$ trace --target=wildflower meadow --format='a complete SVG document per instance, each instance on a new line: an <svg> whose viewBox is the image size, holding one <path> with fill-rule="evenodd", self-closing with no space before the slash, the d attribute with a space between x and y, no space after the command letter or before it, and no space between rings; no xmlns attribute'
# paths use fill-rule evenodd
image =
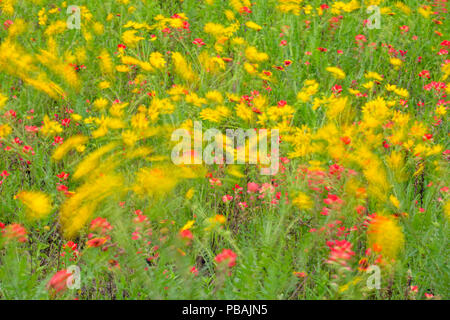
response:
<svg viewBox="0 0 450 320"><path fill-rule="evenodd" d="M337 1L315 0L0 0L0 300L244 300L445 300L449 299L448 226L450 215L449 168L450 21L448 0L349 0Z"/></svg>

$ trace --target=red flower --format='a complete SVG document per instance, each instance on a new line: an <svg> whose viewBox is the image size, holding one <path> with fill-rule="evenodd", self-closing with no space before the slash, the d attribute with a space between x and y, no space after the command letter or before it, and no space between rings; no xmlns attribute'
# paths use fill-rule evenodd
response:
<svg viewBox="0 0 450 320"><path fill-rule="evenodd" d="M66 180L69 176L69 174L64 172L61 172L61 174L57 174L56 176L61 179Z"/></svg>
<svg viewBox="0 0 450 320"><path fill-rule="evenodd" d="M356 254L352 251L352 244L346 240L335 240L333 241L327 241L327 245L330 250L330 256L326 263L336 263L349 269L347 266L347 262Z"/></svg>
<svg viewBox="0 0 450 320"><path fill-rule="evenodd" d="M236 262L237 255L230 249L223 249L223 251L215 257L215 261L220 265L228 265L226 266L231 267L235 266Z"/></svg>
<svg viewBox="0 0 450 320"><path fill-rule="evenodd" d="M69 248L69 249L73 251L77 249L77 244L72 241L68 241L67 243L63 245L63 249Z"/></svg>
<svg viewBox="0 0 450 320"><path fill-rule="evenodd" d="M400 33L403 34L409 32L409 27L405 25L401 26L398 28L403 31Z"/></svg>
<svg viewBox="0 0 450 320"><path fill-rule="evenodd" d="M225 203L229 202L229 201L233 200L233 196L229 195L225 195L222 197L222 201Z"/></svg>
<svg viewBox="0 0 450 320"><path fill-rule="evenodd" d="M332 194L328 194L328 197L322 201L327 204L331 204L335 202L340 204L341 203L343 202L342 199L341 199L336 195Z"/></svg>
<svg viewBox="0 0 450 320"><path fill-rule="evenodd" d="M341 137L341 141L345 144L347 145L351 143L351 139L347 136L343 136L345 137Z"/></svg>
<svg viewBox="0 0 450 320"><path fill-rule="evenodd" d="M191 43L195 44L200 47L206 45L201 38L197 38Z"/></svg>
<svg viewBox="0 0 450 320"><path fill-rule="evenodd" d="M338 85L334 85L332 88L332 92L335 94L337 94L341 92L342 92L342 86Z"/></svg>
<svg viewBox="0 0 450 320"><path fill-rule="evenodd" d="M363 215L366 211L366 208L364 206L360 205L359 205L355 208L356 210L359 215Z"/></svg>
<svg viewBox="0 0 450 320"><path fill-rule="evenodd" d="M430 79L430 72L428 70L424 70L419 73L419 77L422 77Z"/></svg>
<svg viewBox="0 0 450 320"><path fill-rule="evenodd" d="M64 185L60 184L58 184L57 187L57 191L63 192L67 192L68 191L68 187Z"/></svg>
<svg viewBox="0 0 450 320"><path fill-rule="evenodd" d="M190 272L196 276L198 275L198 270L194 265L190 270Z"/></svg>
<svg viewBox="0 0 450 320"><path fill-rule="evenodd" d="M25 145L22 150L24 153L27 153L32 151L33 150L31 146Z"/></svg>
<svg viewBox="0 0 450 320"><path fill-rule="evenodd" d="M193 239L193 235L191 231L188 229L184 230L183 229L180 233L181 238L184 239L189 240Z"/></svg>
<svg viewBox="0 0 450 320"><path fill-rule="evenodd" d="M108 231L113 229L113 228L109 222L104 218L99 217L92 220L91 223L89 230L92 231L96 231L97 229L101 229L100 232L102 234L107 232Z"/></svg>
<svg viewBox="0 0 450 320"><path fill-rule="evenodd" d="M36 126L29 126L25 125L25 130L28 132L33 132L31 133L39 131L39 128Z"/></svg>
<svg viewBox="0 0 450 320"><path fill-rule="evenodd" d="M61 120L61 125L67 127L68 127L71 121L72 120L68 118L64 118L66 119Z"/></svg>
<svg viewBox="0 0 450 320"><path fill-rule="evenodd" d="M283 107L288 103L284 100L280 100L279 102L278 100L278 107Z"/></svg>
<svg viewBox="0 0 450 320"><path fill-rule="evenodd" d="M358 43L362 42L366 42L367 40L365 36L361 34L355 36L355 41Z"/></svg>
<svg viewBox="0 0 450 320"><path fill-rule="evenodd" d="M257 183L251 182L249 183L248 183L247 187L248 191L246 192L250 193L254 193L258 192L260 187L259 186Z"/></svg>
<svg viewBox="0 0 450 320"><path fill-rule="evenodd" d="M11 224L3 228L2 233L3 237L4 237L8 239L15 239L20 242L25 242L28 240L27 237L27 232L25 228L20 224Z"/></svg>
<svg viewBox="0 0 450 320"><path fill-rule="evenodd" d="M11 20L6 20L3 24L4 26L5 31L7 29L13 24L13 21Z"/></svg>
<svg viewBox="0 0 450 320"><path fill-rule="evenodd" d="M73 275L70 273L65 269L58 271L51 279L47 285L47 289L49 290L53 290L55 294L56 293L63 292L67 289L67 284L70 280L70 277Z"/></svg>
<svg viewBox="0 0 450 320"><path fill-rule="evenodd" d="M241 14L248 13L252 13L252 10L245 6L241 8L240 11Z"/></svg>

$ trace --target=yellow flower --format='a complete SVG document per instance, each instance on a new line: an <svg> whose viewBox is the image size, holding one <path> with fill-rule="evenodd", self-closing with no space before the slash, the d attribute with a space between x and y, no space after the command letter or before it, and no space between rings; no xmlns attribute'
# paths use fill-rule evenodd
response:
<svg viewBox="0 0 450 320"><path fill-rule="evenodd" d="M99 164L99 160L102 156L110 151L116 147L116 143L110 143L106 145L99 148L91 153L82 160L78 165L73 175L73 179L77 180L87 175L91 172L96 168L97 168Z"/></svg>
<svg viewBox="0 0 450 320"><path fill-rule="evenodd" d="M438 106L435 110L435 113L440 116L444 116L447 112L446 107L443 105Z"/></svg>
<svg viewBox="0 0 450 320"><path fill-rule="evenodd" d="M409 93L406 89L402 88L398 88L393 91L398 95L402 97L407 98L409 97Z"/></svg>
<svg viewBox="0 0 450 320"><path fill-rule="evenodd" d="M373 88L374 84L374 82L372 81L368 81L370 82L367 82L361 85L363 86L363 87L369 90Z"/></svg>
<svg viewBox="0 0 450 320"><path fill-rule="evenodd" d="M411 9L405 4L399 1L400 2L398 2L394 5L405 13L405 14L410 15L411 13Z"/></svg>
<svg viewBox="0 0 450 320"><path fill-rule="evenodd" d="M397 88L397 86L395 85L387 84L385 87L387 91L395 91Z"/></svg>
<svg viewBox="0 0 450 320"><path fill-rule="evenodd" d="M249 121L252 119L253 113L250 107L249 107L242 103L239 104L235 106L235 111L238 117L244 120L245 121Z"/></svg>
<svg viewBox="0 0 450 320"><path fill-rule="evenodd" d="M0 138L4 138L8 136L12 131L11 127L7 124L2 124L4 125L0 125Z"/></svg>
<svg viewBox="0 0 450 320"><path fill-rule="evenodd" d="M27 213L30 218L37 219L42 218L46 216L51 212L52 208L50 197L46 194L42 192L38 191L23 191L15 197L22 202L27 208Z"/></svg>
<svg viewBox="0 0 450 320"><path fill-rule="evenodd" d="M93 102L93 106L98 110L102 110L106 108L107 107L109 103L107 99L103 98L98 98Z"/></svg>
<svg viewBox="0 0 450 320"><path fill-rule="evenodd" d="M74 194L63 203L60 208L60 221L65 239L66 238L73 238L85 225L94 213L100 202L119 190L123 185L123 181L122 176L102 173L113 170L113 165L108 163L104 165L100 165L101 174L95 172L94 168L90 168L91 178L75 190Z"/></svg>
<svg viewBox="0 0 450 320"><path fill-rule="evenodd" d="M450 220L450 200L447 200L444 206L444 210L445 216L448 217L446 218Z"/></svg>
<svg viewBox="0 0 450 320"><path fill-rule="evenodd" d="M371 159L371 163L363 170L364 175L368 182L369 183L368 190L369 195L372 196L381 202L387 201L387 195L391 187L387 179L386 171L378 159Z"/></svg>
<svg viewBox="0 0 450 320"><path fill-rule="evenodd" d="M231 112L227 107L223 106L219 106L215 109L207 108L203 109L200 113L200 118L203 120L207 120L209 121L218 123L222 121L231 115Z"/></svg>
<svg viewBox="0 0 450 320"><path fill-rule="evenodd" d="M228 27L226 27L221 24L214 23L210 22L209 22L205 24L204 28L204 32L210 34L216 38L218 40L222 38L227 38L231 36L238 28L238 24L235 24Z"/></svg>
<svg viewBox="0 0 450 320"><path fill-rule="evenodd" d="M52 119L51 121L47 115L45 115L43 120L44 124L41 128L40 132L44 135L47 136L52 136L62 132L63 130L60 124Z"/></svg>
<svg viewBox="0 0 450 320"><path fill-rule="evenodd" d="M245 55L248 60L252 62L257 62L255 63L263 62L269 59L269 57L266 53L260 52L255 47L251 46L249 46L245 51Z"/></svg>
<svg viewBox="0 0 450 320"><path fill-rule="evenodd" d="M226 217L222 215L218 214L213 217L207 219L207 223L210 225L204 229L206 230L210 230L226 222Z"/></svg>
<svg viewBox="0 0 450 320"><path fill-rule="evenodd" d="M120 65L116 66L116 71L123 73L130 72L131 70L129 66L125 65Z"/></svg>
<svg viewBox="0 0 450 320"><path fill-rule="evenodd" d="M101 23L97 22L95 22L92 27L93 30L95 34L100 35L102 35L104 32L104 27Z"/></svg>
<svg viewBox="0 0 450 320"><path fill-rule="evenodd" d="M111 75L114 71L114 68L112 59L107 50L103 49L102 50L99 57L98 56L100 68L102 73Z"/></svg>
<svg viewBox="0 0 450 320"><path fill-rule="evenodd" d="M428 18L433 12L433 10L431 6L425 5L423 5L418 8L418 11L423 17Z"/></svg>
<svg viewBox="0 0 450 320"><path fill-rule="evenodd" d="M194 197L195 189L193 188L191 188L186 192L185 197L185 198L189 200L192 199L193 195Z"/></svg>
<svg viewBox="0 0 450 320"><path fill-rule="evenodd" d="M159 168L142 168L137 172L134 186L132 188L135 193L140 196L145 197L161 196L167 194L177 185L178 177L174 175L173 170L169 170L169 168Z"/></svg>
<svg viewBox="0 0 450 320"><path fill-rule="evenodd" d="M137 31L138 30L128 30L122 33L122 39L126 45L132 48L137 46L136 45L142 40L144 40L144 37L138 36L136 35Z"/></svg>
<svg viewBox="0 0 450 320"><path fill-rule="evenodd" d="M404 236L402 230L397 221L387 217L379 215L377 215L371 223L367 232L368 236L369 246L375 250L381 253L383 257L392 260L396 258L398 254L402 249L404 245Z"/></svg>
<svg viewBox="0 0 450 320"><path fill-rule="evenodd" d="M38 24L42 26L45 25L46 25L48 18L47 14L46 16L46 12L45 8L42 8L38 13Z"/></svg>
<svg viewBox="0 0 450 320"><path fill-rule="evenodd" d="M175 72L182 78L188 81L194 81L198 78L196 74L193 71L191 66L179 52L173 52L172 55L173 64L175 69Z"/></svg>
<svg viewBox="0 0 450 320"><path fill-rule="evenodd" d="M224 99L222 94L218 91L217 90L214 90L207 92L205 96L208 100L219 103L222 103Z"/></svg>
<svg viewBox="0 0 450 320"><path fill-rule="evenodd" d="M131 65L138 65L142 62L138 59L130 56L123 55L122 54L121 59L122 64Z"/></svg>
<svg viewBox="0 0 450 320"><path fill-rule="evenodd" d="M16 19L13 24L8 29L8 35L11 39L12 38L16 37L21 34L26 30L27 26L26 22L22 19Z"/></svg>
<svg viewBox="0 0 450 320"><path fill-rule="evenodd" d="M398 69L402 66L403 62L403 61L397 58L393 57L394 58L391 58L389 62L394 66L394 69Z"/></svg>
<svg viewBox="0 0 450 320"><path fill-rule="evenodd" d="M48 26L46 30L45 31L45 35L49 37L54 35L59 34L65 31L67 27L67 24L65 20L59 20L55 22L54 22Z"/></svg>
<svg viewBox="0 0 450 320"><path fill-rule="evenodd" d="M369 79L373 79L378 81L382 81L383 79L378 73L374 72L368 72L365 74L365 78Z"/></svg>
<svg viewBox="0 0 450 320"><path fill-rule="evenodd" d="M258 31L262 29L262 27L261 26L257 24L252 21L248 21L247 23L246 21L246 26L251 29Z"/></svg>
<svg viewBox="0 0 450 320"><path fill-rule="evenodd" d="M180 232L186 230L191 229L193 226L195 222L195 220L191 220L187 222L180 230Z"/></svg>
<svg viewBox="0 0 450 320"><path fill-rule="evenodd" d="M300 192L296 198L292 201L293 204L300 209L309 209L313 208L314 204L314 203L310 197L304 193L302 192Z"/></svg>
<svg viewBox="0 0 450 320"><path fill-rule="evenodd" d="M2 109L8 100L8 97L4 95L1 92L0 95L0 109Z"/></svg>
<svg viewBox="0 0 450 320"><path fill-rule="evenodd" d="M326 70L327 71L331 73L336 79L344 79L346 75L344 71L343 72L340 68L334 67L327 67Z"/></svg>
<svg viewBox="0 0 450 320"><path fill-rule="evenodd" d="M250 74L254 74L258 72L258 65L256 64L251 64L246 62L245 64L244 62L244 67L245 71L249 73Z"/></svg>
<svg viewBox="0 0 450 320"><path fill-rule="evenodd" d="M235 177L239 178L243 178L245 175L241 172L241 168L237 165L230 165L228 168L227 173Z"/></svg>
<svg viewBox="0 0 450 320"><path fill-rule="evenodd" d="M158 52L154 52L150 54L149 62L150 60L151 65L157 69L162 69L166 66L166 62L162 54Z"/></svg>
<svg viewBox="0 0 450 320"><path fill-rule="evenodd" d="M231 43L238 46L246 44L246 40L244 38L240 37L235 37L231 39Z"/></svg>
<svg viewBox="0 0 450 320"><path fill-rule="evenodd" d="M393 204L398 210L400 206L400 203L398 199L393 195L391 195L389 199L392 204Z"/></svg>
<svg viewBox="0 0 450 320"><path fill-rule="evenodd" d="M57 161L61 160L70 150L75 149L79 146L85 144L88 140L88 138L82 135L76 135L69 138L61 145L55 150L52 156L53 159Z"/></svg>
<svg viewBox="0 0 450 320"><path fill-rule="evenodd" d="M106 81L101 81L98 85L98 87L102 90L110 88L111 86L110 82Z"/></svg>

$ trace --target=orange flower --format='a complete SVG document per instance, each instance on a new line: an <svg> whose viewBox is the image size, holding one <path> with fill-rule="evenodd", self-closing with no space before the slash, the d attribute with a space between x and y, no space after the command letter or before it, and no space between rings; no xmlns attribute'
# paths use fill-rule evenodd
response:
<svg viewBox="0 0 450 320"><path fill-rule="evenodd" d="M299 278L303 278L307 276L307 273L305 272L299 272L295 271L294 270L293 275Z"/></svg>
<svg viewBox="0 0 450 320"><path fill-rule="evenodd" d="M87 241L87 246L90 247L99 247L103 245L107 240L108 239L103 237L101 238L94 238L90 240Z"/></svg>

